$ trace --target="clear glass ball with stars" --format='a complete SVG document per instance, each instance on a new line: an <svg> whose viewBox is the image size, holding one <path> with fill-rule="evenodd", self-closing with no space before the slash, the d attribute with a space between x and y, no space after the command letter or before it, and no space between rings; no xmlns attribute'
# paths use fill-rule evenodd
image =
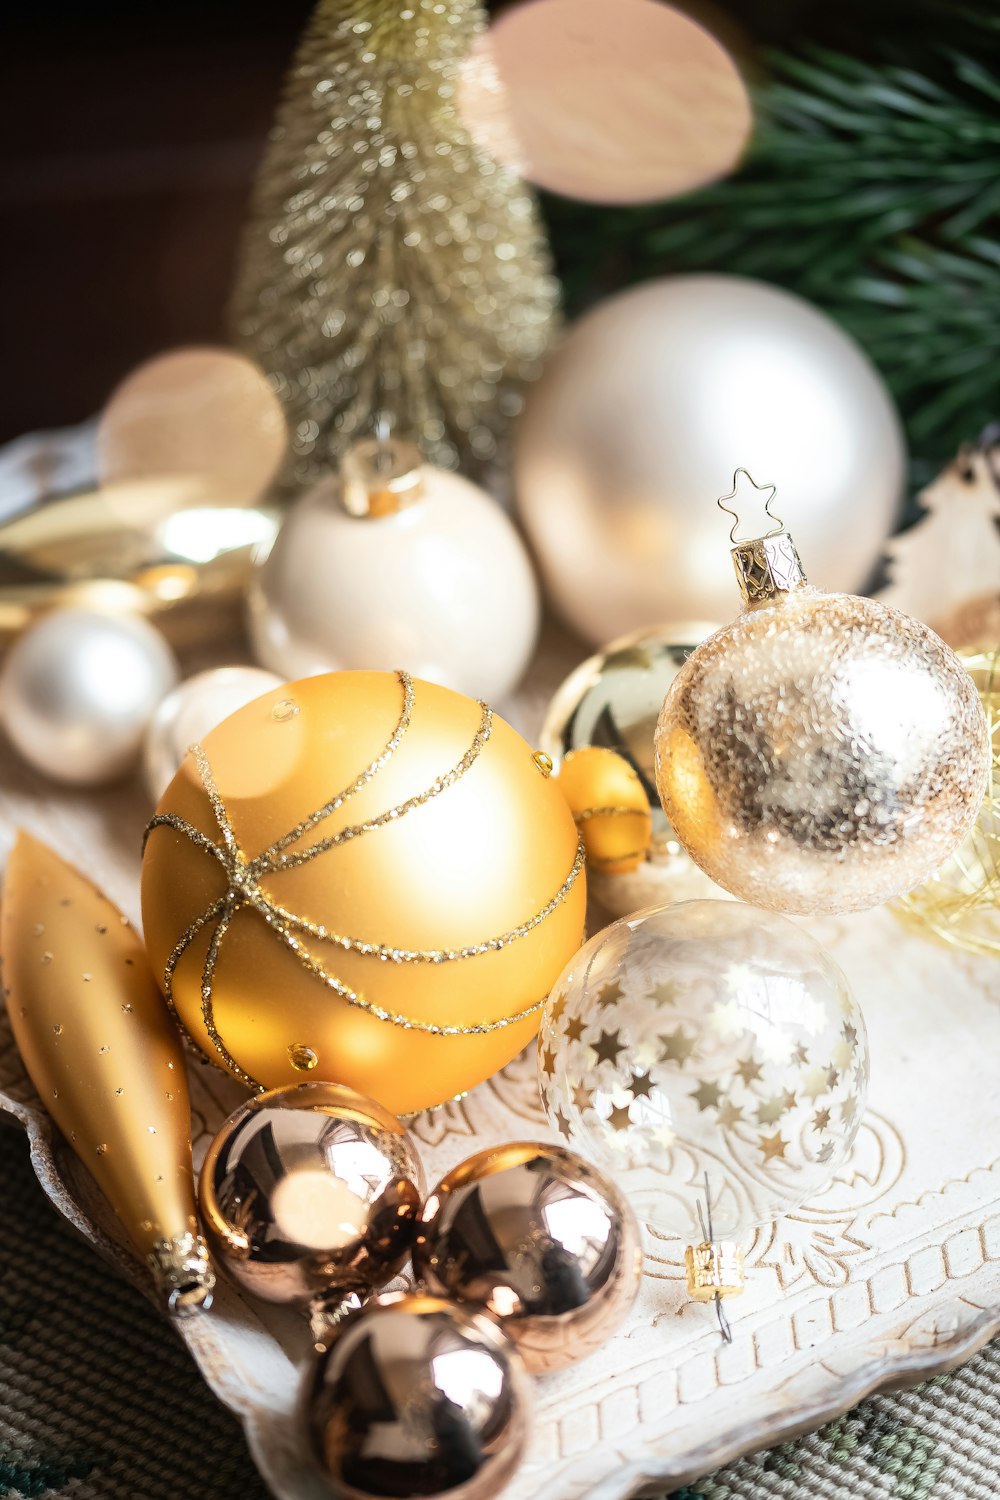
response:
<svg viewBox="0 0 1000 1500"><path fill-rule="evenodd" d="M579 950L549 995L539 1035L539 1082L548 1120L571 1148L613 1174L653 1233L687 1241L738 1239L821 1193L848 1154L863 1116L869 1077L868 1041L863 1015L840 969L804 928L778 915L728 900L699 900L643 911L606 927Z"/></svg>

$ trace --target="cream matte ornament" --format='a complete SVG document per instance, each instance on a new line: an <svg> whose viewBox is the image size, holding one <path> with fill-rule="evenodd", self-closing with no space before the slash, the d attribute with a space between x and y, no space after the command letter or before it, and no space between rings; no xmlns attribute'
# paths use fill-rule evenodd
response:
<svg viewBox="0 0 1000 1500"><path fill-rule="evenodd" d="M163 698L146 731L143 749L143 768L146 785L153 803L158 802L176 773L189 748L230 715L263 694L281 685L284 679L264 669L242 666L212 668L186 679Z"/></svg>
<svg viewBox="0 0 1000 1500"><path fill-rule="evenodd" d="M829 914L873 907L920 884L957 849L975 821L988 784L990 749L986 716L974 682L953 652L926 625L882 603L845 594L825 594L807 583L794 543L770 511L773 485L760 522L744 542L734 542L740 519L731 528L732 554L745 605L737 621L710 637L690 656L667 692L656 731L656 779L664 809L686 851L714 881L739 898L776 911ZM741 469L720 506L734 516L738 481L758 489Z"/></svg>
<svg viewBox="0 0 1000 1500"><path fill-rule="evenodd" d="M429 681L493 701L501 700L515 688L531 656L539 625L538 591L528 554L508 517L480 488L462 477L423 463L414 444L373 438L358 444L347 453L340 474L319 483L293 508L250 586L249 624L257 660L288 679L351 668L386 670L402 667Z"/></svg>
<svg viewBox="0 0 1000 1500"><path fill-rule="evenodd" d="M572 627L596 645L657 620L727 616L731 597L729 566L717 547L703 496L716 493L720 453L770 472L782 488L805 497L797 531L824 588L852 590L866 586L893 526L904 484L905 452L898 416L882 381L860 348L825 315L789 293L753 280L723 275L690 275L654 281L608 300L573 327L529 398L517 440L516 483L519 508L552 601Z"/></svg>
<svg viewBox="0 0 1000 1500"><path fill-rule="evenodd" d="M66 784L89 786L111 781L128 771L138 755L145 730L158 704L177 682L178 670L172 653L160 633L139 617L112 615L85 609L61 609L42 617L13 644L0 675L0 713L8 736L22 756L39 771Z"/></svg>

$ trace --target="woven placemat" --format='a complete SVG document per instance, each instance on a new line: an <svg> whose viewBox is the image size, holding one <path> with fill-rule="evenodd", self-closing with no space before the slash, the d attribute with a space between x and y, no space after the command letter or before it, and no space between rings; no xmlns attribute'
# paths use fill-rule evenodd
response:
<svg viewBox="0 0 1000 1500"><path fill-rule="evenodd" d="M268 1493L250 1461L238 1423L212 1396L171 1330L138 1293L117 1278L47 1202L31 1171L26 1142L18 1130L1 1127L0 1176L4 1243L0 1276L0 1497L71 1497L75 1500L267 1500ZM1000 1345L993 1345L960 1370L904 1394L876 1397L803 1439L745 1458L678 1492L674 1500L889 1500L995 1500L1000 1493Z"/></svg>

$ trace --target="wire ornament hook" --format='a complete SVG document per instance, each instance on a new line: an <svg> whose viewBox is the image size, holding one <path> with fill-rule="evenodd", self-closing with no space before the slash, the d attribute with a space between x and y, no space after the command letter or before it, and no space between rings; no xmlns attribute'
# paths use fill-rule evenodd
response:
<svg viewBox="0 0 1000 1500"><path fill-rule="evenodd" d="M712 1222L711 1200L707 1169L704 1174L705 1200L705 1215L703 1215L700 1200L696 1204L703 1238L714 1244L714 1238ZM720 1330L725 1343L732 1343L732 1330L723 1305L721 1294L716 1292L714 1300Z"/></svg>
<svg viewBox="0 0 1000 1500"><path fill-rule="evenodd" d="M731 500L735 500L739 489L740 476L743 476L758 494L767 493L768 497L764 505L765 514L775 525L764 534L767 538L780 534L784 529L784 522L770 509L778 490L774 484L758 485L746 469L742 467L735 469L733 476L733 487L729 493L717 499L716 503L720 510L734 518L729 537L731 545L737 545L736 532L741 520L738 511L724 502Z"/></svg>

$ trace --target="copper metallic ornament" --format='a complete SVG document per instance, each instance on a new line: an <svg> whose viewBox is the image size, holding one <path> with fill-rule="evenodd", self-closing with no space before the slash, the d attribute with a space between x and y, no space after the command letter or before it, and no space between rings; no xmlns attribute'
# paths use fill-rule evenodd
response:
<svg viewBox="0 0 1000 1500"><path fill-rule="evenodd" d="M309 1068L379 1099L398 1115L435 1105L473 1086L508 1062L535 1035L544 995L582 936L585 902L582 850L566 803L522 739L485 705L400 673L350 672L305 679L263 696L218 726L181 766L149 828L143 871L143 909L149 952L179 1019L201 1050L253 1087L302 1081L299 1047L310 1051Z"/></svg>
<svg viewBox="0 0 1000 1500"><path fill-rule="evenodd" d="M112 1206L134 1246L149 1266L159 1293L169 1310L179 1315L210 1304L214 1277L195 1217L188 1092L183 1047L149 971L141 941L120 911L78 872L47 847L21 831L7 863L0 920L5 998L12 1030L26 1068L44 1105Z"/></svg>
<svg viewBox="0 0 1000 1500"><path fill-rule="evenodd" d="M386 1500L391 1497L491 1500L511 1478L526 1445L530 1422L530 1389L519 1355L489 1316L427 1294L396 1294L380 1296L347 1322L306 1374L300 1416L310 1451L337 1500Z"/></svg>
<svg viewBox="0 0 1000 1500"><path fill-rule="evenodd" d="M374 1101L332 1083L305 1082L263 1094L244 1103L225 1121L210 1146L199 1179L200 1210L213 1255L243 1289L267 1301L286 1304L308 1303L318 1296L330 1306L352 1295L363 1296L392 1278L408 1256L415 1237L423 1185L422 1167L402 1124Z"/></svg>
<svg viewBox="0 0 1000 1500"><path fill-rule="evenodd" d="M656 731L656 776L663 807L686 851L711 878L734 895L772 910L803 914L865 910L917 886L955 851L974 823L988 783L989 745L986 718L975 685L954 653L924 624L880 602L844 594L826 594L807 583L792 540L768 509L746 541L734 541L732 555L744 601L743 614L692 653L667 692Z"/></svg>
<svg viewBox="0 0 1000 1500"><path fill-rule="evenodd" d="M638 1224L618 1189L592 1165L560 1146L518 1142L478 1152L446 1175L425 1202L414 1257L414 1271L432 1293L485 1307L498 1321L532 1372L551 1371L591 1354L606 1341L626 1317L639 1289L641 1262Z"/></svg>

